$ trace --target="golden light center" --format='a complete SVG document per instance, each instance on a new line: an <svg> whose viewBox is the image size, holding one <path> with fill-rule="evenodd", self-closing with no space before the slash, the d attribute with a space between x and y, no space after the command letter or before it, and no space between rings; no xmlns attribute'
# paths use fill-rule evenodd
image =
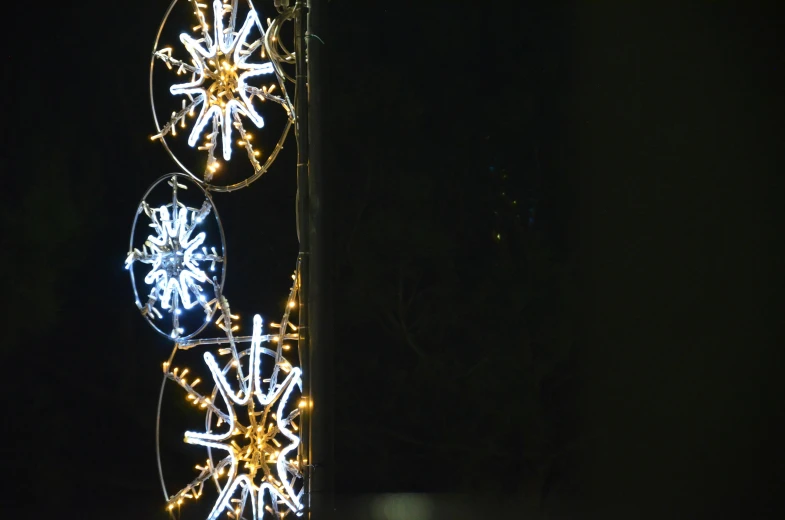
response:
<svg viewBox="0 0 785 520"><path fill-rule="evenodd" d="M235 99L238 89L239 77L236 66L232 64L228 56L218 52L215 58L208 62L215 68L207 75L213 80L208 89L211 102L223 105L230 100Z"/></svg>

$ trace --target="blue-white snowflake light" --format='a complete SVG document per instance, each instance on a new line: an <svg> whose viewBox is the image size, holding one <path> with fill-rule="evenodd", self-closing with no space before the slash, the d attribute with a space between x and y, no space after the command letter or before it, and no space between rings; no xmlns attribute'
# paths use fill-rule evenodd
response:
<svg viewBox="0 0 785 520"><path fill-rule="evenodd" d="M201 208L191 208L177 201L176 197L172 203L153 208L143 201L138 209L150 219L149 225L155 233L147 237L141 249L135 247L129 251L125 263L126 269L131 269L135 262L151 265L143 281L151 287L146 303L137 300L136 304L142 313L151 320L163 318L163 312L172 313L173 325L170 335L173 339L180 336L185 332L179 325L179 315L199 305L204 311L206 321L211 318L216 306L215 283L204 269L215 272L217 263L224 262L214 247L209 248L205 245L206 233L196 231L212 209L211 201L205 200ZM186 188L173 177L170 182L174 190Z"/></svg>

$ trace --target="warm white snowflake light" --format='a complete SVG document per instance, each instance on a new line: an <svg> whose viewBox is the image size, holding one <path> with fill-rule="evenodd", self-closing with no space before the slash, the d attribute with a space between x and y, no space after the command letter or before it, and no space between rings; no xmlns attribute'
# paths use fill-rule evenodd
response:
<svg viewBox="0 0 785 520"><path fill-rule="evenodd" d="M244 147L255 172L265 169L259 161L260 152L253 147L252 136L247 130L242 116L258 128L264 128L264 119L253 104L255 97L261 101L271 100L282 105L291 120L293 110L284 90L283 75L272 59L278 53L268 51L265 32L253 4L247 0L248 12L240 28L236 30L236 21L240 7L237 1L212 0L212 31L203 10L207 10L208 4L190 0L198 23L193 29L199 38L183 32L178 38L191 58L187 61L173 57L173 49L168 47L157 49L153 56L179 75L191 73L190 81L171 85L169 91L176 96L186 96L179 111L173 112L170 119L152 139L162 139L168 134L175 136L179 127L186 128L187 117L196 117L187 139L188 145L209 153L204 178L209 182L221 165L215 156L219 135L222 142L222 155L225 161L231 160L233 146L232 135L235 129L239 135L238 146ZM263 76L269 76L273 83L263 84L259 82ZM205 143L198 145L199 138L206 132ZM280 85L281 95L272 94ZM258 39L251 39L252 32L258 33ZM201 106L198 116L194 111Z"/></svg>
<svg viewBox="0 0 785 520"><path fill-rule="evenodd" d="M246 61L256 48L247 44L247 40L254 23L261 25L254 10L249 12L244 24L236 36L232 31L225 33L223 24L224 6L220 0L213 0L214 18L214 36L206 48L188 34L181 34L180 39L196 65L197 79L191 82L172 86L170 92L176 95L196 95L197 104L202 103L202 109L194 125L188 140L189 146L194 146L205 125L214 117L223 131L223 155L225 160L230 160L232 147L231 137L233 114L238 112L246 116L260 129L264 124L262 116L256 112L246 89L248 79L261 74L273 74L273 65L269 62L262 64L251 64ZM258 40L253 45L258 46L262 43Z"/></svg>
<svg viewBox="0 0 785 520"><path fill-rule="evenodd" d="M171 368L169 361L163 365L166 377L175 382L186 391L186 399L207 413L205 432L185 432L185 443L209 448L225 454L218 462L210 458L205 466L196 466L200 473L190 484L169 498L167 508L171 509L182 504L185 498L200 498L204 481L215 480L220 492L207 519L214 520L224 513L237 519L250 501L254 519L263 517L265 511L273 512L280 518L290 511L299 516L303 512L302 489L295 490L296 480L303 478L297 453L300 442L295 421L302 411L297 405L289 408L289 399L294 389L302 387L301 370L292 366L282 355L280 345L284 340L296 341L297 334L285 334L285 328L277 334L262 335L262 318L258 314L254 317L250 348L238 353L234 345L248 338L237 338L232 335L231 319L224 318L227 322L225 342L231 347L219 350L220 354L231 356L223 368L209 351L202 356L215 384L210 394L201 394L194 389L200 380L189 382L186 378L189 369ZM177 345L180 349L216 342L209 340L190 340ZM264 357L272 362L270 378L263 379ZM266 342L277 343L277 348L273 350L261 346ZM282 324L289 321L287 309ZM224 317L231 315L225 308Z"/></svg>

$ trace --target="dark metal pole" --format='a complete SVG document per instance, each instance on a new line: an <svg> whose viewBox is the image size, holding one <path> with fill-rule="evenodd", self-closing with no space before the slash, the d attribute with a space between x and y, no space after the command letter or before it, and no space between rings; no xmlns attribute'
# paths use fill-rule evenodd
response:
<svg viewBox="0 0 785 520"><path fill-rule="evenodd" d="M326 220L323 212L324 190L321 163L321 106L319 82L321 61L319 43L308 37L317 31L321 6L317 0L298 0L295 3L295 38L296 72L295 111L298 158L297 169L297 224L300 243L300 263L299 320L301 364L304 375L304 391L311 403L301 420L305 463L305 492L304 503L307 507L309 520L326 520L333 517L334 462L333 449L333 371L331 331L331 306L326 304L329 292L328 259L325 249Z"/></svg>
<svg viewBox="0 0 785 520"><path fill-rule="evenodd" d="M295 133L297 141L297 209L297 233L300 244L299 253L299 308L298 319L300 363L304 376L304 395L313 403L313 395L310 375L312 371L309 312L310 278L310 240L309 181L308 177L309 157L308 93L306 51L306 9L304 0L296 0L294 17L296 70L295 75ZM313 462L311 451L311 408L307 406L301 420L301 433L303 445L304 473L304 505L310 511L312 510L311 497L312 466Z"/></svg>
<svg viewBox="0 0 785 520"><path fill-rule="evenodd" d="M319 36L321 32L321 0L308 0L307 41L307 54L309 109L309 172L308 179L310 264L309 269L310 333L310 390L314 404L311 410L310 437L310 458L313 462L310 485L312 520L325 520L333 517L334 467L333 436L333 359L331 326L330 281L329 228L329 203L326 197L326 177L323 173L321 154L322 149L321 114L323 104L321 98L322 42Z"/></svg>

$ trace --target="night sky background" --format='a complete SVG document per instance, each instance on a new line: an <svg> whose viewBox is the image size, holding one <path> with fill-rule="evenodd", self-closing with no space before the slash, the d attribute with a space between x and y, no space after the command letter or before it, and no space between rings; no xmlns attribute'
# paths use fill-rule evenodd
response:
<svg viewBox="0 0 785 520"><path fill-rule="evenodd" d="M373 2L322 0L324 169L335 362L335 488L342 495L390 492L456 493L465 496L521 497L545 518L774 518L783 498L783 232L785 97L782 11L775 2L693 2L691 7L588 6L589 2ZM82 518L165 518L155 462L154 429L161 365L171 347L138 316L124 263L133 214L144 191L158 176L178 170L153 135L147 91L149 52L167 1L62 3L54 8L18 2L4 7L2 178L3 399L1 516L36 518L79 511ZM294 138L272 168L249 189L215 198L226 229L230 263L225 292L248 329L253 312L275 321L296 259ZM169 469L194 449L182 443L180 425L164 426ZM257 6L272 16L271 1Z"/></svg>

